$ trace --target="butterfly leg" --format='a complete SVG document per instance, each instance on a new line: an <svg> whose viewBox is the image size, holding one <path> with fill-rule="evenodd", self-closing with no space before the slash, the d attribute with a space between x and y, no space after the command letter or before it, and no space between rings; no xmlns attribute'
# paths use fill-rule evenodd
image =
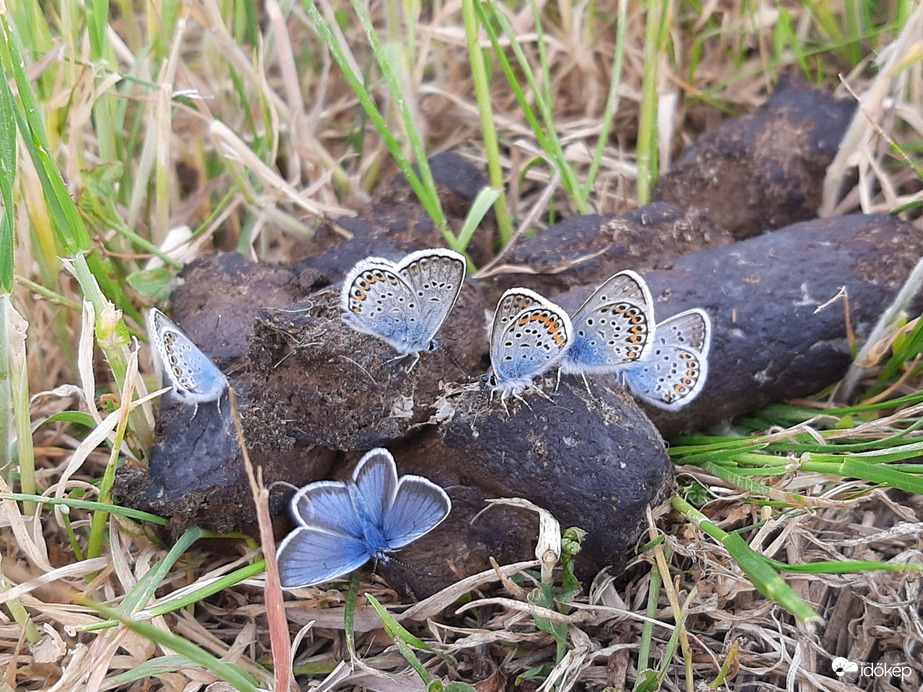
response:
<svg viewBox="0 0 923 692"><path fill-rule="evenodd" d="M530 388L534 389L540 396L553 403L552 397L548 395L538 386L533 384ZM523 399L524 403L527 403L524 401Z"/></svg>
<svg viewBox="0 0 923 692"><path fill-rule="evenodd" d="M394 362L399 361L409 356L413 356L413 360L407 372L409 375L413 369L416 365L420 358L420 352L409 352L407 353L403 353L387 360L384 362L387 364Z"/></svg>
<svg viewBox="0 0 923 692"><path fill-rule="evenodd" d="M586 388L588 394L592 396L592 393L585 373L581 373L582 378Z"/></svg>
<svg viewBox="0 0 923 692"><path fill-rule="evenodd" d="M518 400L528 408L532 409L531 405L521 396L520 397L520 392L516 391L512 393L512 396ZM549 398L547 396L540 392L545 398Z"/></svg>
<svg viewBox="0 0 923 692"><path fill-rule="evenodd" d="M507 406L506 401L509 395L509 392L505 391L501 394L500 401L502 406L507 415L509 415L509 410ZM497 390L491 389L489 396L490 403L492 403L494 392Z"/></svg>

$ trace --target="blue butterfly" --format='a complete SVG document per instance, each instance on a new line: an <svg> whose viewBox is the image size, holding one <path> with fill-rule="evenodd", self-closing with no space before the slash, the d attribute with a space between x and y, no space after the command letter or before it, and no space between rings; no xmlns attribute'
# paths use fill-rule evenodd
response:
<svg viewBox="0 0 923 692"><path fill-rule="evenodd" d="M501 391L501 402L510 395L517 396L531 385L534 378L544 373L560 359L569 347L572 336L571 322L566 312L560 307L531 290L523 288L511 288L502 295L495 312L490 333L490 355L493 372L492 381L494 391Z"/></svg>
<svg viewBox="0 0 923 692"><path fill-rule="evenodd" d="M626 363L640 361L650 352L655 328L651 295L644 280L633 271L622 271L611 277L598 288L571 318L573 326L573 335L570 346L562 358L560 370L563 374L593 374L610 373Z"/></svg>
<svg viewBox="0 0 923 692"><path fill-rule="evenodd" d="M454 251L439 249L429 249L412 253L396 264L384 258L370 257L359 262L347 275L341 293L340 302L344 321L355 330L375 336L385 341L399 352L399 358L425 350L433 350L439 346L434 337L458 299L466 274L466 262L464 256Z"/></svg>
<svg viewBox="0 0 923 692"><path fill-rule="evenodd" d="M156 308L152 308L149 313L148 322L153 352L163 378L163 384L172 386L172 394L183 403L197 406L201 403L217 401L228 388L229 384L227 378L197 346L181 331L179 327Z"/></svg>
<svg viewBox="0 0 923 692"><path fill-rule="evenodd" d="M394 459L386 449L377 448L366 454L360 461L348 482L320 481L302 487L291 500L291 514L298 525L278 547L277 556L282 588L299 588L330 581L354 571L370 560L386 562L390 553L404 547L433 529L447 517L451 510L451 500L442 488L425 478L413 475L398 476Z"/></svg>
<svg viewBox="0 0 923 692"><path fill-rule="evenodd" d="M641 400L659 408L671 411L678 410L696 398L705 386L708 372L707 360L710 348L711 334L711 324L707 313L700 309L692 309L676 315L659 324L650 354L642 360L623 366L617 374L621 381Z"/></svg>

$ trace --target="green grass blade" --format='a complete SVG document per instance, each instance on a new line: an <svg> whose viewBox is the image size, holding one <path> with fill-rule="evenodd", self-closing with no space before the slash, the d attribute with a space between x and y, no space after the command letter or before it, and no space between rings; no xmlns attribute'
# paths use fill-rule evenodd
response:
<svg viewBox="0 0 923 692"><path fill-rule="evenodd" d="M245 580L261 574L265 569L265 560L260 560L212 582L185 593L183 597L169 600L163 603L133 611L131 614L138 620L162 616L194 605L213 595L239 584ZM117 620L112 619L83 627L83 631L94 631L108 628L119 625ZM210 532L205 532L205 537L221 537ZM151 583L155 589L160 587L160 583L152 580Z"/></svg>
<svg viewBox="0 0 923 692"><path fill-rule="evenodd" d="M89 600L86 604L106 617L118 620L125 627L147 639L186 658L190 666L207 670L222 680L241 692L259 692L261 688L253 678L239 666L222 661L207 651L180 636L167 632L149 623L136 621L123 615L118 610Z"/></svg>
<svg viewBox="0 0 923 692"><path fill-rule="evenodd" d="M494 15L495 10L491 9L492 14L488 15L488 6L478 1L474 6L480 22L487 33L499 64L510 86L523 114L533 133L540 148L546 151L550 151L552 146L542 127L534 110L531 106L513 69L512 65L506 55L500 42L499 35L491 20Z"/></svg>
<svg viewBox="0 0 923 692"><path fill-rule="evenodd" d="M481 190L476 198L469 211L458 237L458 246L461 252L465 251L473 236L478 227L492 206L502 198L502 191L495 188L487 187Z"/></svg>
<svg viewBox="0 0 923 692"><path fill-rule="evenodd" d="M647 20L644 47L644 70L642 80L642 98L637 149L637 196L639 206L650 203L652 189L656 186L658 159L657 128L658 98L657 90L659 65L662 56L661 45L661 35L664 21L669 12L670 0L649 0L647 4Z"/></svg>
<svg viewBox="0 0 923 692"><path fill-rule="evenodd" d="M14 278L14 239L13 218L14 212L13 193L16 177L17 149L16 144L16 129L13 97L7 80L0 84L0 194L3 204L3 215L0 221L0 292L11 293L13 289Z"/></svg>
<svg viewBox="0 0 923 692"><path fill-rule="evenodd" d="M4 15L0 14L0 62L5 80L15 82L20 103L13 110L13 117L21 133L26 147L30 154L42 184L60 242L70 254L89 251L91 247L90 238L52 158L41 117L44 110L37 101L24 67L23 58Z"/></svg>
<svg viewBox="0 0 923 692"><path fill-rule="evenodd" d="M840 459L833 457L826 459L818 459L819 455L805 455L800 464L803 470L838 476L855 478L873 483L881 484L918 494L923 495L923 478L889 468L883 465L869 463L855 457Z"/></svg>
<svg viewBox="0 0 923 692"><path fill-rule="evenodd" d="M1 295L0 300L0 320L4 322L0 336L4 337L3 348L5 352L8 381L8 394L12 408L13 420L17 443L16 459L20 478L20 487L24 493L34 494L36 489L35 462L31 426L27 355L26 350L27 322L13 306L9 295ZM24 502L24 512L29 515L34 514L36 506L28 502ZM12 467L7 467L6 471L12 471Z"/></svg>
<svg viewBox="0 0 923 692"><path fill-rule="evenodd" d="M703 462L700 467L719 478L753 495L760 497L781 497L789 504L793 506L799 506L804 504L805 500L804 496L799 494L780 491L772 487L752 480L743 475L709 462ZM779 469L779 476L788 472L784 469ZM766 475L764 472L759 475Z"/></svg>
<svg viewBox="0 0 923 692"><path fill-rule="evenodd" d="M9 475L14 469L13 463L14 441L13 433L15 422L10 366L11 334L10 312L12 305L8 295L3 295L0 299L0 471L10 480Z"/></svg>
<svg viewBox="0 0 923 692"><path fill-rule="evenodd" d="M713 523L704 515L678 496L674 496L671 501L672 506L696 526L724 546L750 581L759 592L775 602L804 622L819 619L819 615L782 579L764 557L752 549L739 534L725 532Z"/></svg>
<svg viewBox="0 0 923 692"><path fill-rule="evenodd" d="M139 611L139 614L148 613L153 617L160 616L186 608L222 591L231 587L238 585L245 580L262 574L265 570L265 560L261 560L249 565L188 593L183 597ZM223 537L206 531L206 537L216 538Z"/></svg>
<svg viewBox="0 0 923 692"><path fill-rule="evenodd" d="M404 93L385 48L382 44L365 4L358 0L351 0L352 5L366 34L380 70L399 111L404 129L409 139L415 158L424 193L421 200L439 230L453 249L457 249L457 241L449 228L441 206L436 185L429 167L424 144L420 135L419 129L408 104L408 95Z"/></svg>
<svg viewBox="0 0 923 692"><path fill-rule="evenodd" d="M166 578L169 572L180 558L205 532L198 527L192 527L184 533L161 561L144 575L122 601L119 607L120 612L126 616L133 614L139 607L143 607L153 596L157 588Z"/></svg>
<svg viewBox="0 0 923 692"><path fill-rule="evenodd" d="M92 247L90 236L52 156L42 120L44 110L37 101L25 69L21 53L4 14L0 15L0 77L16 83L18 95L13 101L13 116L40 181L57 238L69 254L76 255L90 251ZM110 262L101 258L96 252L87 257L87 262L101 288L121 309L140 321L140 315L115 279L116 273Z"/></svg>
<svg viewBox="0 0 923 692"><path fill-rule="evenodd" d="M401 654L422 680L425 685L429 686L433 683L433 679L414 652L411 646L427 651L431 651L430 647L413 635L397 622L377 600L370 594L366 594L366 598L378 614L382 621L386 633L394 642Z"/></svg>
<svg viewBox="0 0 923 692"><path fill-rule="evenodd" d="M152 658L122 673L111 678L110 682L125 687L131 683L171 673L180 673L189 668L190 660L184 656L172 654ZM143 687L140 689L151 689Z"/></svg>
<svg viewBox="0 0 923 692"><path fill-rule="evenodd" d="M457 242L449 228L437 194L418 135L411 134L412 141L420 145L413 149L418 157L417 163L423 179L414 170L403 154L401 147L364 84L363 77L353 69L353 62L348 59L343 47L325 21L315 3L310 0L302 0L305 10L358 99L364 111L379 133L392 156L434 223L439 228L449 245L454 248ZM404 99L367 12L361 5L353 3L358 15L366 30L382 70L389 82L394 97L400 102ZM404 123L413 129L412 117L405 103L400 106L410 121Z"/></svg>
<svg viewBox="0 0 923 692"><path fill-rule="evenodd" d="M912 563L890 563L874 561L824 561L801 565L792 565L774 560L770 558L765 558L769 564L779 570L793 573L810 574L855 574L870 571L903 572L918 572L923 571L923 565Z"/></svg>
<svg viewBox="0 0 923 692"><path fill-rule="evenodd" d="M568 161L557 134L552 104L545 97L545 93L538 81L519 40L501 5L495 0L489 0L485 6L492 12L492 19L498 23L506 37L509 41L518 65L530 88L542 120L541 126L534 119L530 119L534 134L545 154L560 174L563 187L571 198L579 214L590 214L589 205L582 195L582 189L577 179L576 173ZM524 93L520 101L521 88L517 89L518 81L511 70L504 69L504 73L510 82L521 108L526 113ZM484 15L482 21L489 34L491 30L488 17ZM499 59L502 52L498 42L492 39Z"/></svg>
<svg viewBox="0 0 923 692"><path fill-rule="evenodd" d="M351 656L355 656L356 649L355 642L355 630L354 626L355 616L355 612L361 578L359 571L354 571L350 578L344 609L344 628L348 650Z"/></svg>
<svg viewBox="0 0 923 692"><path fill-rule="evenodd" d="M385 630L389 637L395 640L400 639L417 648L429 652L434 651L424 642L404 628L371 594L365 594L366 598L375 610L381 619Z"/></svg>
<svg viewBox="0 0 923 692"><path fill-rule="evenodd" d="M90 58L94 64L102 64L113 58L109 46L107 33L109 28L109 0L87 0L86 20L90 42ZM113 121L112 105L112 95L107 93L100 96L93 104L93 112L96 123L95 129L98 141L100 159L104 162L116 161L118 158Z"/></svg>
<svg viewBox="0 0 923 692"><path fill-rule="evenodd" d="M583 185L582 195L588 199L593 189L609 139L615 115L618 109L619 101L618 88L622 79L624 55L626 50L628 18L627 16L628 0L618 0L618 6L616 24L616 42L609 91L603 117L601 129L592 161Z"/></svg>
<svg viewBox="0 0 923 692"><path fill-rule="evenodd" d="M23 502L31 502L56 506L61 506L92 511L104 511L114 515L123 516L134 520L147 522L165 526L169 525L169 520L146 512L108 503L68 498L61 498L19 493L0 493L0 500L8 499Z"/></svg>
<svg viewBox="0 0 923 692"><path fill-rule="evenodd" d="M480 119L483 142L487 159L490 184L497 190L501 191L496 200L495 211L498 225L500 246L505 248L513 236L512 221L505 193L505 183L500 156L499 143L490 96L490 87L484 60L484 56L478 44L480 26L479 15L475 8L476 0L462 0L462 9L473 81ZM459 240L459 247L466 248L470 240L462 229ZM474 214L469 213L469 218Z"/></svg>
<svg viewBox="0 0 923 692"><path fill-rule="evenodd" d="M536 34L536 38L535 45L539 60L539 67L541 71L542 79L541 85L543 88L538 93L543 103L547 104L551 104L553 100L552 90L552 78L547 54L546 43L542 18L543 2L541 8L535 0L530 0L530 6L532 10L533 22ZM546 121L546 125L553 125L553 119L550 121Z"/></svg>
<svg viewBox="0 0 923 692"><path fill-rule="evenodd" d="M648 619L644 623L642 632L638 657L637 670L642 671L650 670L650 658L655 631L654 626L656 619L663 579L656 562L651 558L651 568L649 584L646 615ZM635 691L640 687L644 676L639 675L635 682Z"/></svg>
<svg viewBox="0 0 923 692"><path fill-rule="evenodd" d="M918 320L916 326L907 334L897 338L894 344L893 352L879 376L875 387L868 392L868 396L873 396L885 390L905 367L907 363L923 351L923 320Z"/></svg>
<svg viewBox="0 0 923 692"><path fill-rule="evenodd" d="M119 388L123 389L129 370L131 336L127 327L114 308L97 282L97 278L86 256L79 254L74 257L72 262L65 263L72 271L79 284L84 295L92 306L95 318L94 322L96 341L104 354ZM147 446L153 435L153 416L149 404L141 409L132 412L133 428ZM143 384L138 380L140 392Z"/></svg>

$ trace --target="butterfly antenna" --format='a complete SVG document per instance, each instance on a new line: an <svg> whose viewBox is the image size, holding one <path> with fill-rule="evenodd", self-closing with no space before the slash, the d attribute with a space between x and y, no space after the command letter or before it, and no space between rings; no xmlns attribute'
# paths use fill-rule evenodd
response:
<svg viewBox="0 0 923 692"><path fill-rule="evenodd" d="M429 576L436 576L430 572L414 565L409 564L392 557L386 555L386 560L389 562L395 563L411 571Z"/></svg>
<svg viewBox="0 0 923 692"><path fill-rule="evenodd" d="M470 381L472 379L472 375L460 364L452 354L445 350L446 355L457 368L462 372L466 379Z"/></svg>

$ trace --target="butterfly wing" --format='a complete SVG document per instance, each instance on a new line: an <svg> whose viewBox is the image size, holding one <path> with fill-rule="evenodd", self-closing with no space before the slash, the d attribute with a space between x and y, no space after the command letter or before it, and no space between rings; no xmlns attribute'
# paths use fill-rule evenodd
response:
<svg viewBox="0 0 923 692"><path fill-rule="evenodd" d="M290 503L291 514L294 520L302 526L315 528L324 532L361 540L364 535L363 519L355 506L346 483L335 481L319 481L305 486L296 492Z"/></svg>
<svg viewBox="0 0 923 692"><path fill-rule="evenodd" d="M276 555L280 573L280 580L283 588L300 588L329 581L345 575L357 569L370 559L371 555L367 545L363 541L347 536L329 533L315 526L299 526L288 535L279 546Z"/></svg>
<svg viewBox="0 0 923 692"><path fill-rule="evenodd" d="M512 288L505 292L498 303L491 326L490 339L492 345L496 337L504 331L514 317L526 309L535 306L540 306L544 299L529 289L521 288Z"/></svg>
<svg viewBox="0 0 923 692"><path fill-rule="evenodd" d="M402 356L424 349L429 343L419 344L411 327L413 314L419 314L418 301L411 287L399 276L393 263L383 258L366 258L358 263L345 278L340 300L344 321L354 329L380 338L396 349Z"/></svg>
<svg viewBox="0 0 923 692"><path fill-rule="evenodd" d="M678 410L696 398L704 387L708 372L707 358L710 349L711 325L707 314L698 308L681 313L662 322L657 328L655 343L649 356L645 360L628 365L619 371L619 376L634 394L646 402L659 408L672 411Z"/></svg>
<svg viewBox="0 0 923 692"><path fill-rule="evenodd" d="M496 388L505 396L510 393L515 394L530 386L533 378L545 372L561 358L569 346L572 330L570 319L563 309L532 291L522 288L513 288L504 293L498 305L492 325L490 344L491 361L496 382ZM517 312L516 307L526 306Z"/></svg>
<svg viewBox="0 0 923 692"><path fill-rule="evenodd" d="M651 350L654 332L653 307L650 293L643 279L633 271L624 271L614 275L600 286L572 317L573 329L572 342L562 360L561 371L566 374L583 374L613 372L619 365L642 360Z"/></svg>
<svg viewBox="0 0 923 692"><path fill-rule="evenodd" d="M383 258L368 258L358 263L346 277L341 294L341 305L345 321L356 330L376 336L393 346L402 356L430 348L433 338L455 304L464 281L466 266L464 257L453 251L433 249L411 253L397 265Z"/></svg>
<svg viewBox="0 0 923 692"><path fill-rule="evenodd" d="M153 351L158 362L164 385L172 386L174 395L187 402L195 404L218 400L229 385L226 377L198 347L170 320L159 310L152 308L148 319Z"/></svg>
<svg viewBox="0 0 923 692"><path fill-rule="evenodd" d="M432 530L447 517L451 510L451 500L443 489L428 479L413 475L401 476L393 502L384 517L382 532L388 550L395 550L403 547Z"/></svg>
<svg viewBox="0 0 923 692"><path fill-rule="evenodd" d="M431 530L449 514L451 503L446 493L431 481L417 476L398 477L393 457L386 449L380 448L371 451L360 460L348 484L332 481L312 483L298 491L291 501L292 514L299 525L280 545L277 551L282 587L296 588L332 580L355 570L371 558L383 558L385 553L402 547Z"/></svg>
<svg viewBox="0 0 923 692"><path fill-rule="evenodd" d="M365 454L354 470L350 491L354 498L354 504L360 507L365 522L379 528L383 525L383 518L393 504L398 486L398 476L395 462L390 452L383 448L376 448Z"/></svg>
<svg viewBox="0 0 923 692"><path fill-rule="evenodd" d="M404 279L416 296L419 315L412 313L409 317L416 322L412 324L418 342L427 343L433 339L457 301L466 276L466 262L464 256L453 251L438 249L430 249L412 253L399 263L396 271Z"/></svg>
<svg viewBox="0 0 923 692"><path fill-rule="evenodd" d="M365 538L363 517L355 506L347 484L335 481L320 481L306 485L295 493L290 504L292 516L298 525L279 546L277 553L282 586L286 588L297 588L331 580L357 569L371 557L372 552Z"/></svg>

